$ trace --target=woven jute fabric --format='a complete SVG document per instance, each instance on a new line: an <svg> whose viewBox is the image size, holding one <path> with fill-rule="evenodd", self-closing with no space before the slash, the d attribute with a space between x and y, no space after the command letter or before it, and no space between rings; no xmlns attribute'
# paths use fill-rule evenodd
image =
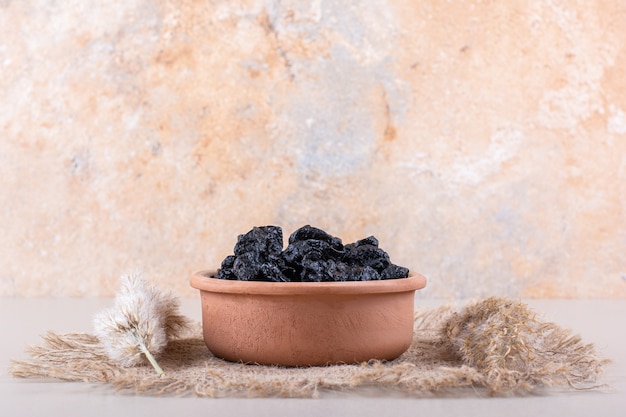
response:
<svg viewBox="0 0 626 417"><path fill-rule="evenodd" d="M97 337L84 333L57 334L50 332L43 337L43 344L29 347L30 360L13 361L10 370L13 376L24 378L51 378L59 380L110 384L119 391L149 395L171 395L209 397L241 396L256 397L318 397L328 391L345 391L373 388L416 396L450 395L469 389L495 395L521 395L560 386L565 389L591 389L601 387L599 380L604 366L608 361L598 356L592 344L583 343L580 337L554 323L542 321L525 304L502 298L490 298L457 308L449 306L415 311L413 344L402 356L392 361L372 361L360 364L296 368L227 362L211 355L202 339L200 324L195 324L183 337L171 341L158 359L165 372L160 378L149 365L122 368L111 361Z"/></svg>

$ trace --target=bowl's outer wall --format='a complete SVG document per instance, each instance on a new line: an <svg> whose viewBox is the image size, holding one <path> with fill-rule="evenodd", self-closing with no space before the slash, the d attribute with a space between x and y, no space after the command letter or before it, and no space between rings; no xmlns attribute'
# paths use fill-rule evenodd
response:
<svg viewBox="0 0 626 417"><path fill-rule="evenodd" d="M414 290L401 292L351 295L342 294L278 295L220 293L201 290L204 341L210 351L216 356L232 361L295 366L321 365L343 363L354 363L375 359L391 360L405 352L411 343L413 330Z"/></svg>

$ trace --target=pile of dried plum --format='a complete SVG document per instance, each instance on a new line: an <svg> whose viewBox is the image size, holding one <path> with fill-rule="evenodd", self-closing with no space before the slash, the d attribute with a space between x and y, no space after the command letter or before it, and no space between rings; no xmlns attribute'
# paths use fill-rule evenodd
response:
<svg viewBox="0 0 626 417"><path fill-rule="evenodd" d="M407 268L392 264L387 253L378 246L378 240L373 236L343 246L341 239L333 236L318 228L307 225L295 231L289 238L287 248L283 251L283 239L282 228L275 226L255 227L245 234L239 235L234 250L234 254L226 257L216 275L220 279L249 281L302 282L363 281L406 278L409 272Z"/></svg>

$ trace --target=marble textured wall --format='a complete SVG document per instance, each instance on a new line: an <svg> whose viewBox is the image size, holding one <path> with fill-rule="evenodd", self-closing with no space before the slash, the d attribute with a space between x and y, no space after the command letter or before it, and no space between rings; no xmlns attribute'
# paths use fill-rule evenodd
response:
<svg viewBox="0 0 626 417"><path fill-rule="evenodd" d="M327 0L155 1L0 1L0 295L111 295L122 272L138 267L159 285L193 297L186 280L193 271L214 267L231 251L237 236L255 225L278 224L288 233L305 224L317 225L349 242L374 233L395 262L427 275L429 284L422 296L456 298L495 294L517 297L626 297L626 2L610 0L496 1Z"/></svg>

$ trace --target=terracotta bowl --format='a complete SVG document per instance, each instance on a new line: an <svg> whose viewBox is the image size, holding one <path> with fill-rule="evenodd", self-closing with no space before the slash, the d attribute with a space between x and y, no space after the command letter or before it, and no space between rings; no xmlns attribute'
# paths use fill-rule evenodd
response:
<svg viewBox="0 0 626 417"><path fill-rule="evenodd" d="M360 362L372 359L392 360L407 350L412 340L415 290L425 287L426 279L418 274L402 279L360 282L292 282L284 283L222 280L213 278L215 271L201 271L191 277L190 284L201 292L203 330L204 340L209 350L216 356L230 361L291 366L310 366Z"/></svg>

